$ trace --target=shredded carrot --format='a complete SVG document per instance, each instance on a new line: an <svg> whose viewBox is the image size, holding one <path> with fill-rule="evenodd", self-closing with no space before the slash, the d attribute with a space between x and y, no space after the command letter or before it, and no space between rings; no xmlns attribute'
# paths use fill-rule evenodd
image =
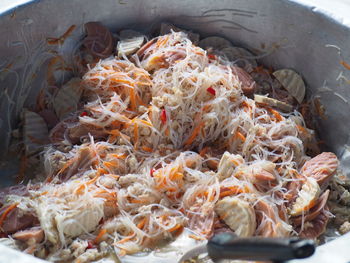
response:
<svg viewBox="0 0 350 263"><path fill-rule="evenodd" d="M104 173L99 172L99 170L105 170L101 168L98 168L98 170L95 177L89 180L86 184L89 184L87 185L95 183L100 176L100 175ZM107 173L107 172L108 171L104 172Z"/></svg>
<svg viewBox="0 0 350 263"><path fill-rule="evenodd" d="M184 176L183 173L177 172L170 175L170 180L179 180L183 179Z"/></svg>
<svg viewBox="0 0 350 263"><path fill-rule="evenodd" d="M97 244L100 243L100 242L102 238L107 232L107 230L105 229L101 229L99 232L99 233L93 241L93 243Z"/></svg>
<svg viewBox="0 0 350 263"><path fill-rule="evenodd" d="M210 202L214 200L214 193L213 191L209 197L209 193L210 192L206 191L205 190L204 194L205 198L207 198L209 202L210 200Z"/></svg>
<svg viewBox="0 0 350 263"><path fill-rule="evenodd" d="M105 161L104 160L103 165L109 169L111 169L119 167L118 163L114 162L116 161L118 160L116 160L112 162L109 162Z"/></svg>
<svg viewBox="0 0 350 263"><path fill-rule="evenodd" d="M134 125L134 138L135 140L134 145L135 149L137 149L139 137L137 136L139 136L138 133L138 125L136 122Z"/></svg>
<svg viewBox="0 0 350 263"><path fill-rule="evenodd" d="M165 189L169 192L176 192L178 189L174 187L168 187Z"/></svg>
<svg viewBox="0 0 350 263"><path fill-rule="evenodd" d="M130 88L130 99L132 111L133 110L135 111L137 108L136 100L135 91L133 88Z"/></svg>
<svg viewBox="0 0 350 263"><path fill-rule="evenodd" d="M226 197L227 196L236 195L242 193L248 193L249 191L248 189L242 188L238 186L230 186L228 187L224 187L220 189L220 198Z"/></svg>
<svg viewBox="0 0 350 263"><path fill-rule="evenodd" d="M170 36L166 35L163 37L158 39L157 43L156 44L157 47L160 47L164 45L168 42L169 38L169 37Z"/></svg>
<svg viewBox="0 0 350 263"><path fill-rule="evenodd" d="M277 120L278 122L283 120L283 118L279 112L273 109L270 108L268 109L270 113L272 113Z"/></svg>
<svg viewBox="0 0 350 263"><path fill-rule="evenodd" d="M140 122L150 127L153 127L152 123L149 122L141 119L139 119Z"/></svg>
<svg viewBox="0 0 350 263"><path fill-rule="evenodd" d="M237 131L236 130L235 137L236 138L237 138L241 140L243 142L245 142L246 138L241 132Z"/></svg>
<svg viewBox="0 0 350 263"><path fill-rule="evenodd" d="M134 237L134 234L132 234L114 243L115 244L121 244L125 243L130 240Z"/></svg>
<svg viewBox="0 0 350 263"><path fill-rule="evenodd" d="M75 191L76 194L79 195L83 194L83 192L86 186L85 184L81 184Z"/></svg>
<svg viewBox="0 0 350 263"><path fill-rule="evenodd" d="M126 84L130 86L134 86L134 83L130 81L125 79L115 78L111 78L111 82L112 81L119 83L123 83Z"/></svg>
<svg viewBox="0 0 350 263"><path fill-rule="evenodd" d="M135 101L136 99L136 104L138 105L147 106L142 100L138 94L136 92L135 98L136 96ZM138 82L137 84L139 84Z"/></svg>
<svg viewBox="0 0 350 263"><path fill-rule="evenodd" d="M346 69L350 70L350 65L344 61L342 60L341 59L340 64L343 65Z"/></svg>
<svg viewBox="0 0 350 263"><path fill-rule="evenodd" d="M306 128L300 125L296 125L297 129L301 132L303 133L307 132Z"/></svg>
<svg viewBox="0 0 350 263"><path fill-rule="evenodd" d="M236 160L232 159L234 160L231 160L231 161L235 166L239 166L241 163Z"/></svg>
<svg viewBox="0 0 350 263"><path fill-rule="evenodd" d="M165 131L165 134L168 138L170 134L170 130L168 126Z"/></svg>
<svg viewBox="0 0 350 263"><path fill-rule="evenodd" d="M147 203L147 200L141 199L132 199L131 198L130 203L138 204Z"/></svg>
<svg viewBox="0 0 350 263"><path fill-rule="evenodd" d="M70 166L74 163L75 159L75 158L72 159L67 161L64 165L58 172L57 174L61 174L70 167L72 167Z"/></svg>
<svg viewBox="0 0 350 263"><path fill-rule="evenodd" d="M112 154L114 153L110 154L110 156L111 156L118 159L124 159L128 156L127 155L126 153L120 154Z"/></svg>
<svg viewBox="0 0 350 263"><path fill-rule="evenodd" d="M71 25L63 35L58 38L47 38L47 43L51 45L62 45L67 38L69 37L76 27L76 25Z"/></svg>
<svg viewBox="0 0 350 263"><path fill-rule="evenodd" d="M204 125L204 122L202 122L196 127L195 127L192 133L188 139L186 140L184 144L187 145L189 145L193 143L199 133L201 129Z"/></svg>
<svg viewBox="0 0 350 263"><path fill-rule="evenodd" d="M182 225L178 224L175 225L175 226L167 230L169 232L173 232L183 227Z"/></svg>
<svg viewBox="0 0 350 263"><path fill-rule="evenodd" d="M206 239L202 237L197 235L191 234L190 233L189 237L198 241L201 241Z"/></svg>
<svg viewBox="0 0 350 263"><path fill-rule="evenodd" d="M3 213L0 218L0 226L2 226L4 222L4 221L9 213L18 206L18 203L14 203L12 204L7 208L6 209Z"/></svg>
<svg viewBox="0 0 350 263"><path fill-rule="evenodd" d="M211 104L207 104L203 106L202 109L203 112L209 112L210 108L211 110L212 105Z"/></svg>
<svg viewBox="0 0 350 263"><path fill-rule="evenodd" d="M142 146L142 150L147 152L151 152L149 153L153 152L153 149L149 147L145 146Z"/></svg>
<svg viewBox="0 0 350 263"><path fill-rule="evenodd" d="M137 225L138 228L141 229L145 226L147 220L146 217L142 219Z"/></svg>

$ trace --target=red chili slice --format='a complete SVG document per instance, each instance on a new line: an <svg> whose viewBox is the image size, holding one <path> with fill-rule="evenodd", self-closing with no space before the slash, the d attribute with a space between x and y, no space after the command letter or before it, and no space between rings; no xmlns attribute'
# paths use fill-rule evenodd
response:
<svg viewBox="0 0 350 263"><path fill-rule="evenodd" d="M87 116L89 114L85 111L81 113L80 116L81 117Z"/></svg>
<svg viewBox="0 0 350 263"><path fill-rule="evenodd" d="M215 96L216 94L216 90L214 88L210 87L206 89L208 90L207 91L211 94Z"/></svg>
<svg viewBox="0 0 350 263"><path fill-rule="evenodd" d="M160 118L163 124L165 124L167 119L167 117L165 109L163 109L161 113Z"/></svg>
<svg viewBox="0 0 350 263"><path fill-rule="evenodd" d="M209 54L207 55L209 59L215 60L216 58L217 57L213 54Z"/></svg>
<svg viewBox="0 0 350 263"><path fill-rule="evenodd" d="M87 249L91 249L95 247L94 243L92 242L94 241L89 240L88 243Z"/></svg>

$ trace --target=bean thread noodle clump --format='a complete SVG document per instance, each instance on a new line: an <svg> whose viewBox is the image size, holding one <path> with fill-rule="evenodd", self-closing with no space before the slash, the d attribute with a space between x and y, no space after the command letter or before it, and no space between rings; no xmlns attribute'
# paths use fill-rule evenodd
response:
<svg viewBox="0 0 350 263"><path fill-rule="evenodd" d="M298 110L300 106L281 85L261 100L264 88L258 79L264 77L272 83L278 82L261 66L247 69L218 52L207 50L193 44L185 32L173 32L152 39L129 54L118 51L119 56L110 56L111 49L102 45L95 47L94 36L90 36L85 52L90 48L98 59L88 65L81 79L75 79L80 94L79 105L73 112L61 118L59 123L50 131L50 143L44 151L45 181L6 193L1 212L0 225L4 234L16 240L19 249L51 261L64 261L85 262L108 256L111 248L121 259L127 254L154 250L174 240L185 230L190 232L190 238L201 242L222 231L234 232L237 236L289 237L316 238L324 232L331 214L327 205L329 194L328 183L337 171L338 161L334 153L324 152L312 158L305 153L313 150L314 132L307 128L303 116ZM274 107L267 99L279 101ZM282 111L278 105L288 105ZM108 43L115 43L108 37Z"/></svg>

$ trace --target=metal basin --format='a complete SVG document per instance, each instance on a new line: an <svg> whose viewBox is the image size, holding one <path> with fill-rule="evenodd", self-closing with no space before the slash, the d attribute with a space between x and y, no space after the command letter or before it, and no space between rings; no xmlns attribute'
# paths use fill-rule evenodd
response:
<svg viewBox="0 0 350 263"><path fill-rule="evenodd" d="M114 31L126 28L132 28L148 32L153 31L161 20L173 23L180 27L198 32L203 36L217 35L226 37L238 46L246 47L268 55L261 58L260 62L274 68L292 68L301 73L307 85L307 96L318 98L325 112L318 118L318 130L326 148L336 153L340 159L345 173L349 176L350 157L349 120L350 104L349 82L350 77L349 68L343 61L350 63L350 30L349 26L316 8L298 2L282 0L234 0L211 1L203 0L192 1L136 0L60 0L22 1L23 5L10 9L3 8L0 18L0 141L1 156L6 157L11 131L17 127L21 110L24 106L28 107L34 104L36 97L45 77L47 65L46 61L52 54L42 52L46 47L46 37L59 37L73 24L77 26L72 37L61 46L51 47L61 54L69 54L83 34L82 24L89 21L100 21ZM0 258L0 262L35 262L35 258L27 257L0 246L0 253L5 252ZM13 184L8 166L0 166L1 185ZM340 253L340 245L331 248L334 254ZM340 239L350 242L350 234ZM14 160L12 169L18 165Z"/></svg>

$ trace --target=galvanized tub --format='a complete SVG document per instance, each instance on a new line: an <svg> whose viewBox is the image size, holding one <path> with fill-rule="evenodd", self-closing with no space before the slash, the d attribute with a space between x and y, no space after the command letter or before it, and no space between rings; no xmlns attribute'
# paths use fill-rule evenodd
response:
<svg viewBox="0 0 350 263"><path fill-rule="evenodd" d="M349 119L350 106L349 99L350 72L346 62L350 62L350 22L345 20L347 4L341 1L334 2L328 7L326 1L318 1L316 6L310 5L313 1L266 0L262 1L246 0L231 0L215 1L199 0L195 1L135 0L59 0L25 1L4 1L0 11L0 103L0 145L3 161L0 167L1 185L14 184L11 176L18 167L17 160L11 160L11 164L5 159L12 130L17 127L20 113L23 107L32 105L43 82L47 65L46 60L51 55L41 52L46 49L46 37L60 37L72 24L77 26L72 37L56 50L59 54L66 54L72 51L75 45L83 34L82 25L89 21L99 21L114 31L126 28L132 28L148 32L153 31L161 20L173 23L180 27L198 32L203 36L218 35L226 37L238 46L246 47L268 56L262 56L260 62L274 68L292 68L301 73L308 87L307 96L317 98L326 111L318 119L318 129L327 149L335 152L341 161L345 174L349 175L350 158ZM319 253L330 252L345 261L336 261L333 256L333 262L346 262L341 250L342 244L350 243L350 234L319 247ZM35 262L38 260L0 246L0 262ZM325 260L325 255L312 262L320 262L321 258Z"/></svg>

